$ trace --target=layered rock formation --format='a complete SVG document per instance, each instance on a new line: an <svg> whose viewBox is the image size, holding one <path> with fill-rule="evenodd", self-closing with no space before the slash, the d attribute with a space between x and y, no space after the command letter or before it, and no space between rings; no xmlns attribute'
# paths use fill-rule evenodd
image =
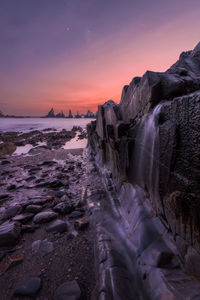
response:
<svg viewBox="0 0 200 300"><path fill-rule="evenodd" d="M191 51L183 52L177 62L164 73L147 71L143 77L135 77L129 85L123 88L121 100L119 105L110 100L99 107L97 121L92 122L88 127L89 148L95 156L96 161L100 168L110 172L119 197L119 212L126 225L127 230L136 249L136 253L141 260L137 267L142 273L140 265L153 265L152 269L147 271L149 278L148 285L161 283L154 278L163 276L168 282L171 275L161 272L159 276L155 270L176 268L171 259L175 252L179 259L179 263L188 274L200 277L200 233L199 211L200 195L200 97L200 43ZM188 286L187 292L189 296L183 298L181 292L169 294L165 298L161 292L149 299L197 299L198 292L192 296ZM166 246L171 238L160 229L160 221L171 235L176 250L169 253ZM161 256L167 258L162 261ZM178 287L171 285L171 289ZM156 255L158 259L155 264ZM162 240L159 244L158 239Z"/></svg>

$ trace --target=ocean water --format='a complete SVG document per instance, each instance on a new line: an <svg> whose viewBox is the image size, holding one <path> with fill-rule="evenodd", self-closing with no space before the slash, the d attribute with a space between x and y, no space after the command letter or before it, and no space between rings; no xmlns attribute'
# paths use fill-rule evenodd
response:
<svg viewBox="0 0 200 300"><path fill-rule="evenodd" d="M0 118L0 132L12 131L27 132L33 130L43 130L48 128L52 128L58 130L66 129L67 130L71 130L73 126L79 126L85 129L87 124L91 122L91 121L95 119L81 119L53 118Z"/></svg>

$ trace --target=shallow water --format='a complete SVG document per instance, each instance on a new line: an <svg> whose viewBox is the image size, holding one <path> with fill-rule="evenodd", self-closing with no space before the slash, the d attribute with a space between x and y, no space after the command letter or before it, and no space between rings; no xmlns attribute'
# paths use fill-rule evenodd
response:
<svg viewBox="0 0 200 300"><path fill-rule="evenodd" d="M31 130L43 130L49 128L55 129L58 130L66 129L67 130L71 130L73 126L79 126L85 129L87 124L94 120L95 119L81 119L53 118L0 118L0 131L6 132L7 131L14 131L27 132Z"/></svg>
<svg viewBox="0 0 200 300"><path fill-rule="evenodd" d="M66 143L62 148L65 149L74 149L85 148L87 145L87 140L86 138L82 139L78 139L79 132L78 134L77 132L76 136L69 141L67 142Z"/></svg>

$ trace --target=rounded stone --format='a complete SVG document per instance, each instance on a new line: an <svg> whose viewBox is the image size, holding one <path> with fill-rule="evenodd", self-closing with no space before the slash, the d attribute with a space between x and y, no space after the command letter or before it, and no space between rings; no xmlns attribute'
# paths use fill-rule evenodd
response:
<svg viewBox="0 0 200 300"><path fill-rule="evenodd" d="M51 221L57 217L57 213L56 213L52 211L44 211L46 212L41 212L35 215L34 219L33 220L34 223L39 224L45 223Z"/></svg>
<svg viewBox="0 0 200 300"><path fill-rule="evenodd" d="M79 286L75 280L73 281L71 281L64 283L58 287L56 291L55 292L54 296L54 300L62 300L71 299L78 300L80 298L81 292Z"/></svg>
<svg viewBox="0 0 200 300"><path fill-rule="evenodd" d="M29 296L35 295L39 290L41 286L41 279L36 277L33 277L25 276L17 285L14 291L14 295Z"/></svg>
<svg viewBox="0 0 200 300"><path fill-rule="evenodd" d="M61 220L56 220L54 221L46 227L46 231L49 232L61 232L59 233L66 232L68 230L68 226L67 223Z"/></svg>

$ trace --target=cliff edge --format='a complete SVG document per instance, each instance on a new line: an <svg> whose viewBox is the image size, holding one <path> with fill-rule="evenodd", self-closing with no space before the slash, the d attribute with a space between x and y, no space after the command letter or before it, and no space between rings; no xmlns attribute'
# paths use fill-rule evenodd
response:
<svg viewBox="0 0 200 300"><path fill-rule="evenodd" d="M148 71L141 77L134 77L130 84L125 86L122 91L121 102L117 104L110 100L98 107L97 120L88 125L88 141L89 149L101 171L109 173L110 179L114 184L119 203L117 208L122 218L131 241L135 247L138 259L137 264L138 272L144 275L150 299L199 299L200 289L193 295L189 287L181 291L181 286L172 285L171 277L175 272L178 283L176 270L169 275L168 271L178 267L171 257L178 257L181 274L188 274L200 280L200 220L199 216L200 202L200 186L199 182L200 176L200 42L193 50L181 53L178 61L164 73ZM164 296L165 287L157 296L152 291L157 284L161 284L159 277L163 277L172 290L178 290ZM165 244L169 248L169 240L171 240L175 250L166 254L167 250L161 247ZM157 223L162 224L166 230L165 234L160 232L160 227ZM155 267L144 272L144 265L150 265ZM155 262L155 255L166 259Z"/></svg>

